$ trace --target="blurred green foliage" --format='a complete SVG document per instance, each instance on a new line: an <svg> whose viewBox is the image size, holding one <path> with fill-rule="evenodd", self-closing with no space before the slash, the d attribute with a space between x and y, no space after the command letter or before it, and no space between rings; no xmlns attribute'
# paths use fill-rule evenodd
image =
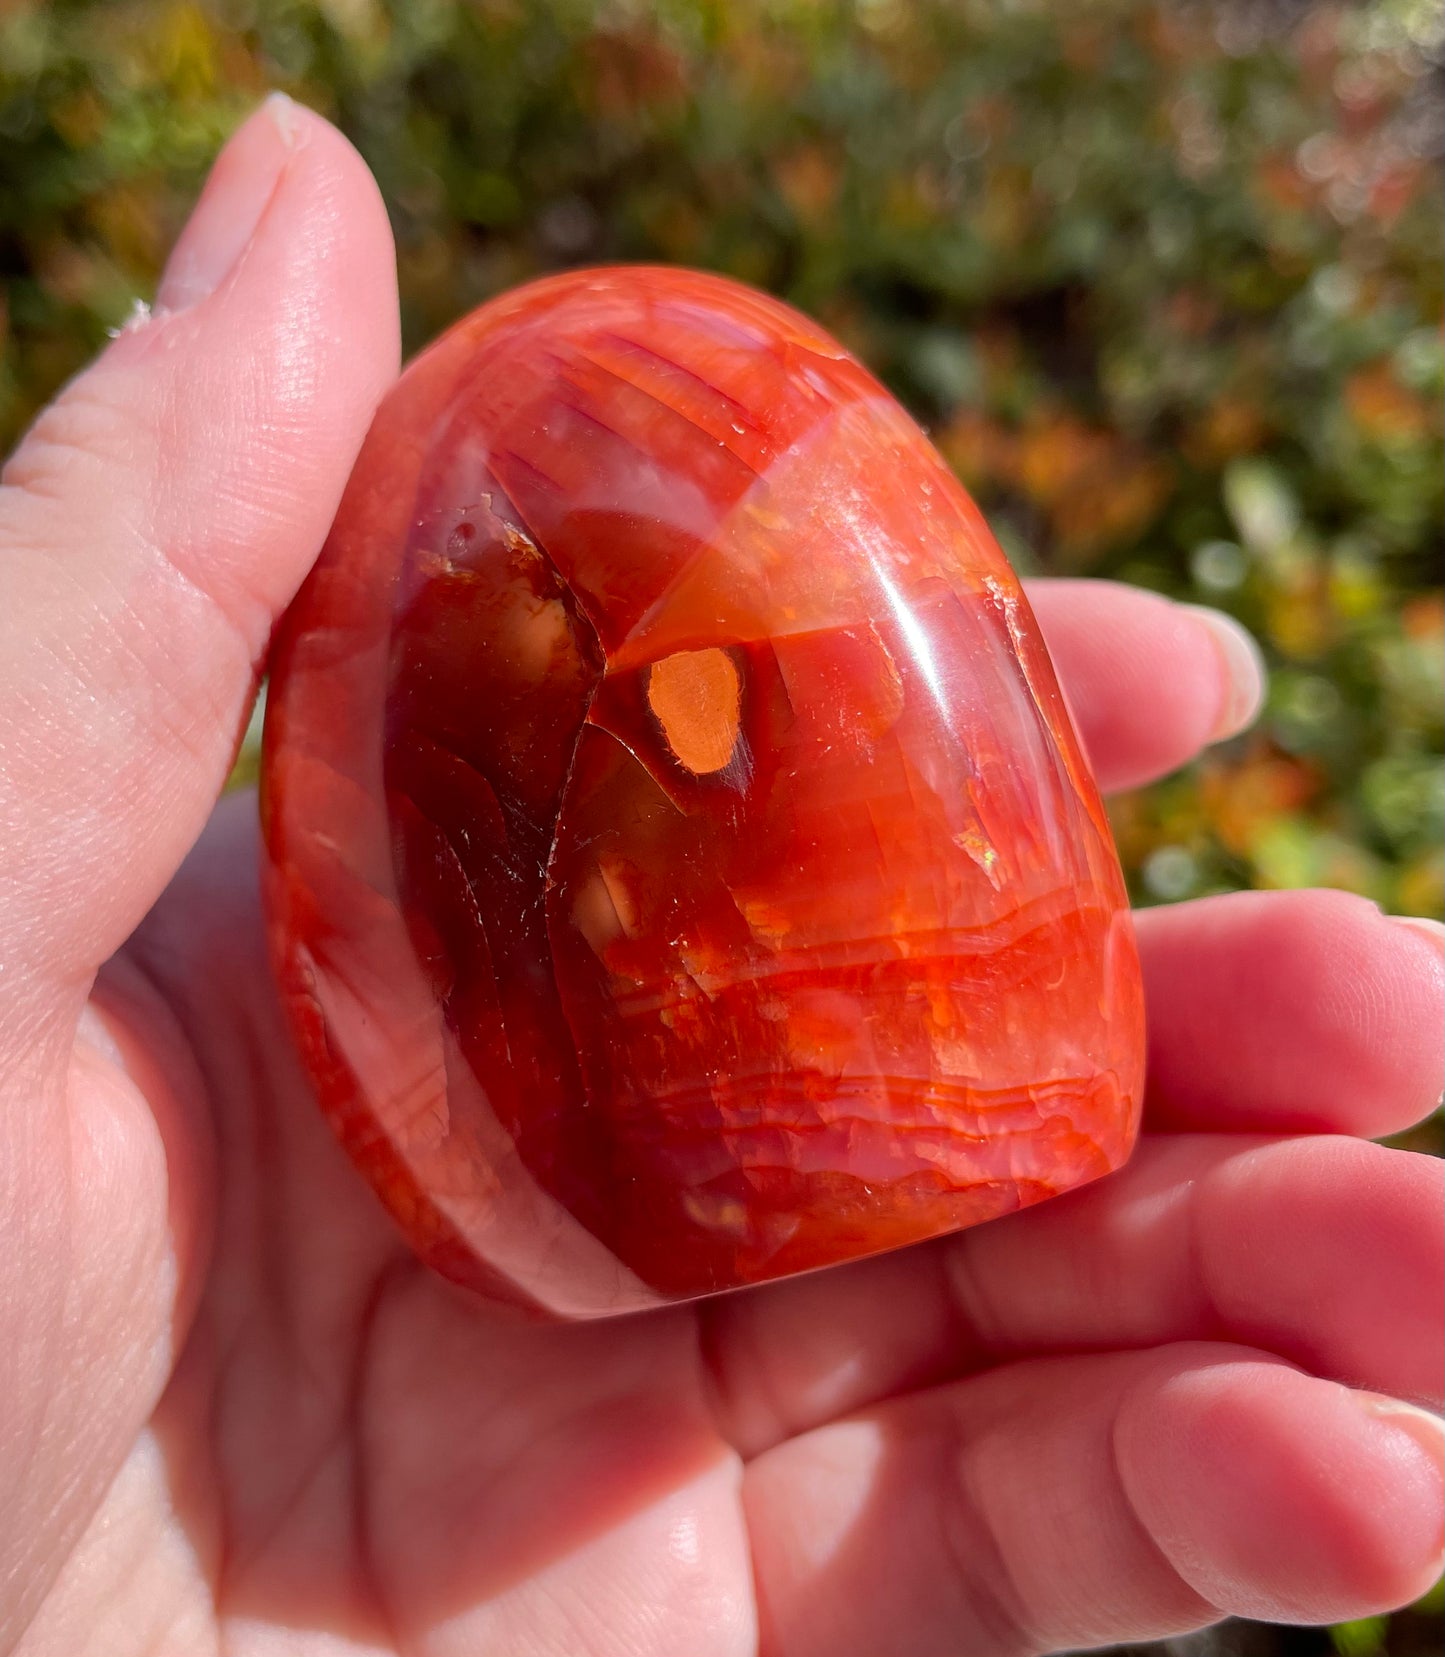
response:
<svg viewBox="0 0 1445 1657"><path fill-rule="evenodd" d="M219 141L267 88L280 86L339 121L375 170L396 226L407 342L413 349L482 298L550 267L617 259L684 262L726 270L790 298L838 332L928 424L1023 570L1110 575L1235 612L1263 639L1274 681L1262 725L1175 778L1114 803L1115 825L1135 895L1145 902L1244 886L1336 885L1417 914L1445 910L1445 769L1442 765L1442 256L1439 194L1445 18L1433 0L1382 0L1369 5L1174 0L417 0L0 0L0 451L152 285ZM1419 1650L1420 1616L1346 1626L1303 1651Z"/></svg>

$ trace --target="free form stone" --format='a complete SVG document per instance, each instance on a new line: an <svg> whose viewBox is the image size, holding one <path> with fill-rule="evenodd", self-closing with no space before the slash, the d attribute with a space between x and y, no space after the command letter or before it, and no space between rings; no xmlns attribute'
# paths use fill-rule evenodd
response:
<svg viewBox="0 0 1445 1657"><path fill-rule="evenodd" d="M306 1068L335 1130L424 1258L482 1294L551 1316L596 1316L729 1289L899 1246L1006 1213L1107 1172L1126 1158L1137 1127L1143 1054L1141 985L1122 879L1100 803L1021 588L968 496L903 410L833 339L785 305L716 276L627 267L552 277L484 305L413 362L378 412L320 561L289 615L275 650L262 779L269 931L279 983Z"/></svg>

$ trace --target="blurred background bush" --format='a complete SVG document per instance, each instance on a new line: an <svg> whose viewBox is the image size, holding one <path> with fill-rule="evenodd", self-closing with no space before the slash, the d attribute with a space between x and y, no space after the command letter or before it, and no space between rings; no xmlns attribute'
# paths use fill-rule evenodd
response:
<svg viewBox="0 0 1445 1657"><path fill-rule="evenodd" d="M406 339L411 350L486 296L548 268L614 259L675 261L723 269L784 296L823 320L887 381L930 428L1022 571L1108 575L1230 610L1262 638L1273 675L1261 726L1173 779L1115 802L1114 822L1135 896L1145 903L1246 886L1338 885L1402 912L1445 912L1445 599L1442 595L1442 73L1445 15L1435 0L1350 5L1274 0L495 0L0 0L0 450L146 294L219 141L265 91L278 85L339 121L377 173L397 234ZM1435 1652L1440 1623L1428 1609L1324 1632L1230 1627L1175 1649L1230 1654Z"/></svg>

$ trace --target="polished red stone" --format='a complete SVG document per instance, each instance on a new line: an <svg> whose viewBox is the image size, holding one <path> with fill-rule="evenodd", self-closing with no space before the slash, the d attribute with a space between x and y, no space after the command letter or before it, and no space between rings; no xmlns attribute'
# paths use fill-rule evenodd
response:
<svg viewBox="0 0 1445 1657"><path fill-rule="evenodd" d="M290 613L274 659L263 785L270 932L280 983L305 1062L338 1134L421 1253L446 1274L494 1297L563 1317L593 1315L705 1294L871 1253L996 1216L1101 1175L1124 1160L1136 1129L1143 1057L1140 980L1123 884L1105 819L1025 598L974 506L904 411L828 335L780 303L711 275L635 267L558 276L507 295L465 319L412 365L378 413L320 562Z"/></svg>

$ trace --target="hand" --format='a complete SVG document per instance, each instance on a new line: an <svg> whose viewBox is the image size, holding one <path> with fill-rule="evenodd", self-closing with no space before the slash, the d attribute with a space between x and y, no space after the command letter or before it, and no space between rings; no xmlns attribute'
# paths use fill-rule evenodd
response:
<svg viewBox="0 0 1445 1657"><path fill-rule="evenodd" d="M155 316L137 321L41 418L7 469L0 511L7 594L0 622L5 903L0 911L0 1649L35 1657L382 1653L624 1657L866 1657L1039 1652L1186 1629L1229 1613L1317 1622L1407 1601L1429 1584L1441 1551L1441 1425L1412 1404L1440 1405L1440 1165L1363 1141L1414 1122L1435 1104L1441 1081L1442 939L1338 893L1239 895L1140 916L1151 1025L1149 1131L1127 1170L1088 1190L942 1242L703 1306L600 1325L519 1328L417 1267L330 1139L291 1058L261 957L251 799L217 800L274 624L317 552L370 414L397 367L396 300L387 220L365 167L326 123L282 101L256 114L226 150L165 275ZM1040 583L1032 593L1102 782L1121 787L1167 771L1251 715L1258 690L1247 646L1186 607L1106 584Z"/></svg>

